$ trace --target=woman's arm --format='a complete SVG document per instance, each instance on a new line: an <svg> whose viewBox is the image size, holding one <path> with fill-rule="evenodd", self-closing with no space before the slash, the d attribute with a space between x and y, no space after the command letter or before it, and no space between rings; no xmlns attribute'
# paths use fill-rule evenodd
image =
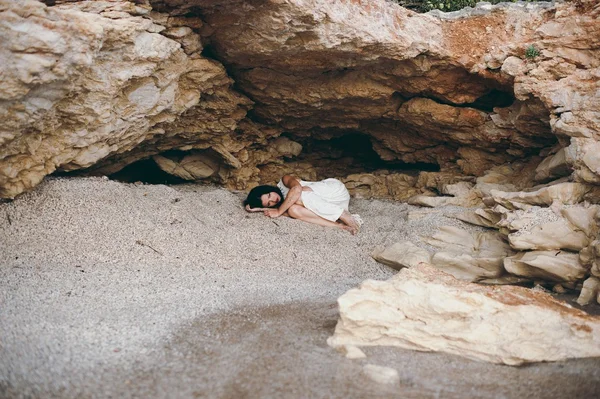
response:
<svg viewBox="0 0 600 399"><path fill-rule="evenodd" d="M282 215L294 204L300 199L302 192L302 187L298 179L290 175L285 175L282 179L283 184L290 189L284 201L279 208L275 209L269 209L264 211L265 215L273 218L278 217Z"/></svg>
<svg viewBox="0 0 600 399"><path fill-rule="evenodd" d="M271 208L251 208L249 204L248 203L245 207L245 210L248 212L262 212Z"/></svg>

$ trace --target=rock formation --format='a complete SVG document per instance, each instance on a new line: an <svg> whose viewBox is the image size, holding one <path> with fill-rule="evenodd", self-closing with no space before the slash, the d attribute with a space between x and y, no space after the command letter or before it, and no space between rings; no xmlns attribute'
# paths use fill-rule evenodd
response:
<svg viewBox="0 0 600 399"><path fill-rule="evenodd" d="M2 73L0 114L5 122L0 133L0 196L10 198L35 186L44 176L57 170L109 175L138 160L154 157L162 168L186 179L208 179L239 190L275 180L283 173L295 173L307 179L334 175L347 181L356 195L403 200L420 193L422 203L477 204L478 198L434 200L425 198L444 193L437 188L417 184L421 181L397 168L439 167L444 175L473 179L491 168L507 162L548 159L536 170L536 181L544 182L564 174L581 183L600 183L598 152L599 101L598 6L593 0L576 0L555 4L481 6L456 13L417 14L385 0L357 1L295 0L226 0L46 1L26 0L19 2L0 0L0 22ZM213 164L197 174L175 164L205 153ZM302 151L274 150L281 135ZM540 55L529 59L525 54L532 45Z"/></svg>
<svg viewBox="0 0 600 399"><path fill-rule="evenodd" d="M489 279L496 279L506 274L503 264L505 258L514 253L510 246L504 242L501 235L495 232L487 232L470 234L465 231L454 227L446 226L441 228L439 232L424 242L442 249L433 255L431 264L451 274L457 278L470 281L479 281Z"/></svg>
<svg viewBox="0 0 600 399"><path fill-rule="evenodd" d="M372 254L372 257L379 262L399 270L404 267L414 267L423 262L429 263L431 258L430 254L425 250L416 246L410 242L399 242L387 247L379 246L375 248Z"/></svg>
<svg viewBox="0 0 600 399"><path fill-rule="evenodd" d="M386 281L367 280L358 288L352 289L339 298L340 318L333 335L327 342L334 347L347 345L366 346L378 345L393 346L424 351L441 351L480 360L511 365L517 365L533 362L561 360L571 358L600 356L600 317L588 315L552 298L549 294L520 287L508 286L487 286L464 282L422 262L419 266L402 270L399 274Z"/></svg>
<svg viewBox="0 0 600 399"><path fill-rule="evenodd" d="M558 292L564 292L565 288L580 293L579 304L587 304L600 299L598 294L599 256L600 205L594 205L587 202L576 203L586 195L588 189L595 191L595 187L577 183L557 183L538 189L520 192L505 192L492 189L490 197L482 197L488 206L459 214L457 218L465 222L499 230L476 233L471 233L456 227L442 227L439 232L431 236L422 238L422 245L426 244L439 248L428 261L429 252L409 242L397 243L386 248L377 248L373 255L375 260L395 268L412 267L421 262L427 262L459 279L488 284L543 283ZM477 184L472 191L477 192Z"/></svg>

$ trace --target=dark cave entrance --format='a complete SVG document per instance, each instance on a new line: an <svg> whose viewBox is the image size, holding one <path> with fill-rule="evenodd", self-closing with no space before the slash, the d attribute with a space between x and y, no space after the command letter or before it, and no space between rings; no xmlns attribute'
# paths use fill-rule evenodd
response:
<svg viewBox="0 0 600 399"><path fill-rule="evenodd" d="M303 147L302 152L292 161L309 162L317 169L320 178L336 176L345 176L357 173L372 173L377 171L386 170L390 172L399 172L407 174L417 174L422 171L440 171L439 165L427 163L407 163L400 161L384 161L373 148L370 136L359 133L349 133L329 139L324 139L289 137L295 141L301 143Z"/></svg>
<svg viewBox="0 0 600 399"><path fill-rule="evenodd" d="M364 134L356 132L351 133L341 134L329 139L319 139L312 137L298 137L291 135L284 136L303 145L302 151L298 156L291 158L284 158L284 167L296 163L307 163L313 166L317 173L319 179L331 177L345 177L352 174L373 173L384 171L392 173L402 173L416 176L423 171L440 171L439 165L428 163L407 163L399 161L384 161L373 148L371 138ZM215 183L210 179L191 181L170 174L161 169L151 157L133 163L108 176L110 179L129 183L140 182L148 184L165 184L172 185L190 183ZM161 155L182 158L187 152L170 150ZM261 169L262 167L275 164L258 165Z"/></svg>
<svg viewBox="0 0 600 399"><path fill-rule="evenodd" d="M109 175L110 179L128 183L139 182L150 184L175 184L192 183L189 181L170 174L160 169L153 159L149 158L132 163L114 174Z"/></svg>
<svg viewBox="0 0 600 399"><path fill-rule="evenodd" d="M495 89L492 89L490 92L480 97L472 103L468 104L460 105L462 106L475 108L484 111L489 112L493 112L493 109L497 107L502 108L508 107L514 103L515 99L514 95L512 93Z"/></svg>

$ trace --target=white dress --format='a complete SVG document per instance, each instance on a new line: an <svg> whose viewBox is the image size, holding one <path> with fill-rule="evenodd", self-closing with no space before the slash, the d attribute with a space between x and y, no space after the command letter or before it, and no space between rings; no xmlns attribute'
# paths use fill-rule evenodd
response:
<svg viewBox="0 0 600 399"><path fill-rule="evenodd" d="M312 182L300 180L301 187L310 187L313 191L302 191L301 199L305 207L326 220L334 221L338 220L344 210L348 210L350 198L349 192L341 181L331 178L316 182ZM285 198L288 194L289 190L280 179L277 186L282 192Z"/></svg>

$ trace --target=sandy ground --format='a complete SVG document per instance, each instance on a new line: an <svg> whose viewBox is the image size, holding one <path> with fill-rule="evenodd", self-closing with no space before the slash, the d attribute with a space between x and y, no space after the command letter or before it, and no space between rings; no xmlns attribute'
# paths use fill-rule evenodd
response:
<svg viewBox="0 0 600 399"><path fill-rule="evenodd" d="M0 204L0 397L76 398L119 397L320 398L451 398L598 397L600 393L600 359L585 359L515 368L472 361L450 355L409 351L393 348L366 348L367 359L350 360L325 345L337 322L336 297L368 278L387 279L395 271L372 260L369 255L374 246L408 239L419 245L419 236L433 233L439 225L468 225L444 216L460 210L456 208L437 210L416 221L406 222L407 213L419 208L383 201L352 200L351 211L360 213L367 222L358 236L285 218L270 220L259 214L246 214L240 205L243 194L212 187L123 184L98 178L53 178L14 201ZM361 370L366 363L391 367L399 371L400 384L387 385L373 382Z"/></svg>

